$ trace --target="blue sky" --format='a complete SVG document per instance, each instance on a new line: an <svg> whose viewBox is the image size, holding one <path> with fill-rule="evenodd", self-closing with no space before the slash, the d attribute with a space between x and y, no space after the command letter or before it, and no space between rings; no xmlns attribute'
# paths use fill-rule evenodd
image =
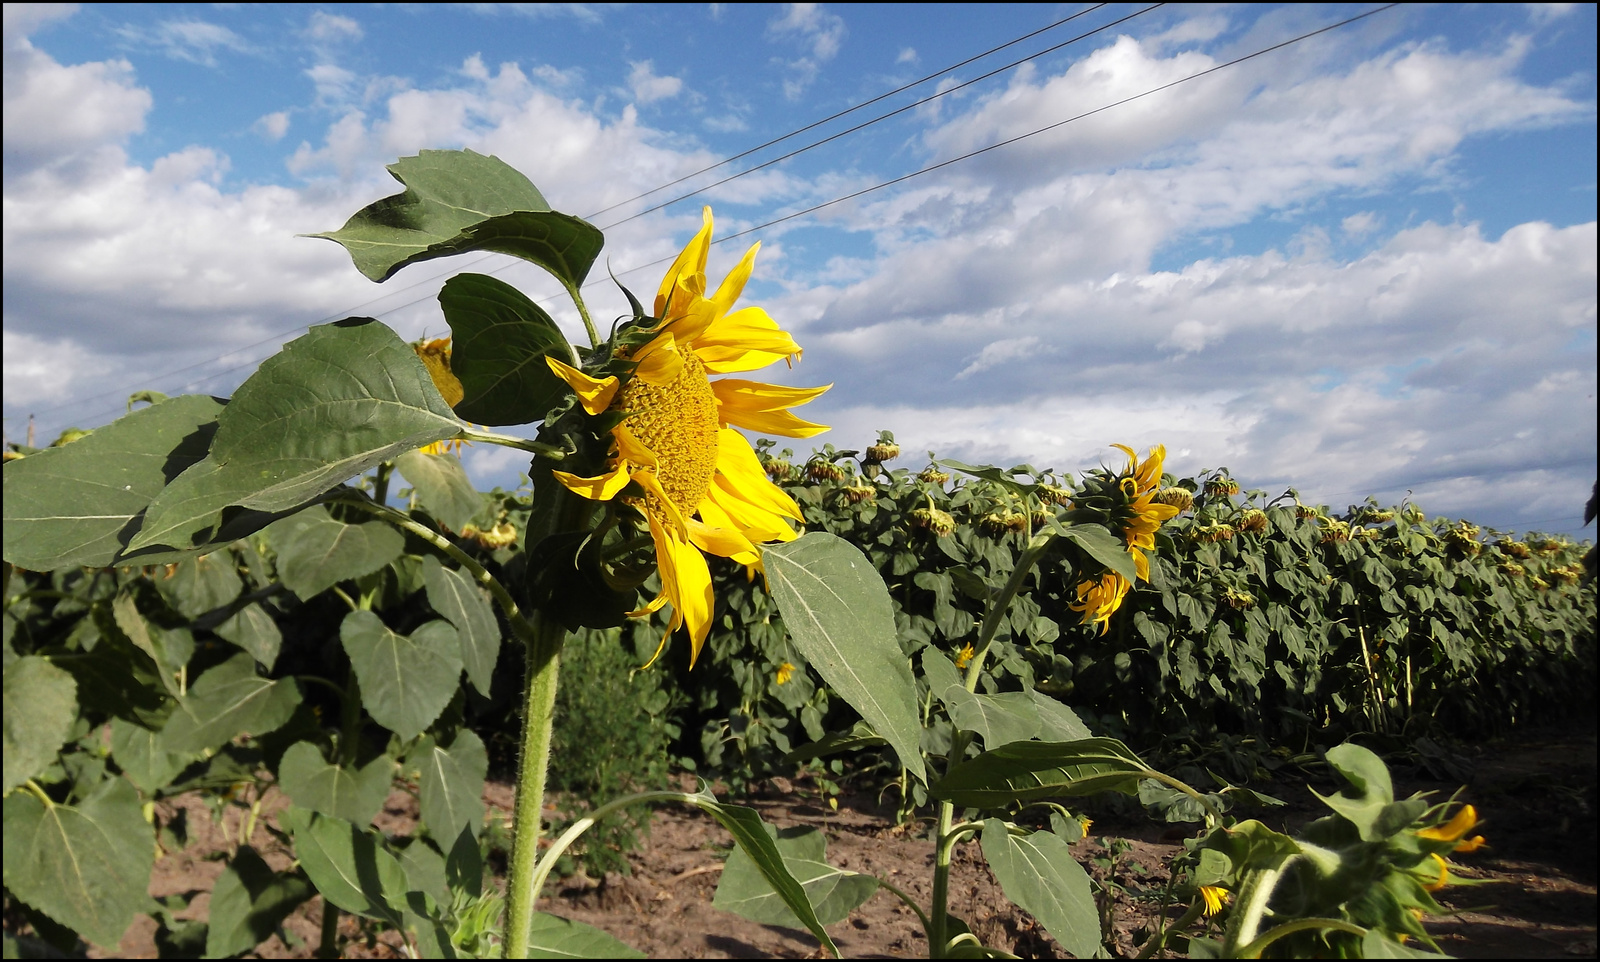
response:
<svg viewBox="0 0 1600 962"><path fill-rule="evenodd" d="M1498 526L1582 533L1581 510L1595 476L1595 13L1592 4L1403 6L717 248L713 278L758 238L764 247L746 299L765 306L808 350L788 382L837 384L804 413L837 429L819 439L853 447L890 428L909 452L1079 470L1109 457L1108 443L1167 444L1175 472L1227 464L1245 484L1343 506L1369 493ZM1374 5L581 5L5 5L5 426L19 440L32 412L39 439L112 419L132 390L231 392L255 364L306 325L352 313L377 314L409 338L444 327L432 294L466 258L411 267L380 288L359 277L336 246L293 235L335 227L359 206L396 189L382 166L419 149L465 147L496 153L528 174L558 209L613 221L1091 31L1092 35L776 165L607 230L609 263L637 291L653 288L658 268L623 274L681 247L710 202L722 236L863 189L1168 83L1378 7ZM928 75L934 79L643 202L632 197ZM519 465L506 452L471 451L466 462L481 484L513 482ZM478 264L540 297L555 293L534 271L497 257ZM608 281L588 295L601 316L624 310ZM950 66L1043 27L1044 32L963 67Z"/></svg>

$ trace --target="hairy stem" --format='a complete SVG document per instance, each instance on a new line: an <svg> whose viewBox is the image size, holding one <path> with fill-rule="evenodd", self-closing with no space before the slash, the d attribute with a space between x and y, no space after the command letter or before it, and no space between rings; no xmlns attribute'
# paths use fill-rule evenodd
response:
<svg viewBox="0 0 1600 962"><path fill-rule="evenodd" d="M570 284L563 279L563 283L577 308L584 325L590 341L591 348L598 348L600 341L597 331L590 316L578 285Z"/></svg>
<svg viewBox="0 0 1600 962"><path fill-rule="evenodd" d="M1299 931L1329 929L1346 932L1358 936L1365 936L1368 930L1343 920L1328 918L1303 918L1275 927L1265 934L1240 948L1234 957L1247 959L1258 958L1269 945L1281 938Z"/></svg>
<svg viewBox="0 0 1600 962"><path fill-rule="evenodd" d="M565 452L558 448L538 441L469 428L463 428L455 434L455 439L488 443L517 449L556 460L563 459Z"/></svg>
<svg viewBox="0 0 1600 962"><path fill-rule="evenodd" d="M513 821L514 840L507 888L507 958L527 958L538 891L534 884L538 861L538 842L541 834L543 801L550 752L560 650L566 631L552 619L536 615L533 639L527 650L528 665L517 791Z"/></svg>

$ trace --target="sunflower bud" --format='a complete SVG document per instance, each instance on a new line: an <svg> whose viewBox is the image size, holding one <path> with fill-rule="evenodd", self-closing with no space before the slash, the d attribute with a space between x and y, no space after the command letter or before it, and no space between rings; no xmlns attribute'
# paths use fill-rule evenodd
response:
<svg viewBox="0 0 1600 962"><path fill-rule="evenodd" d="M480 531L477 535L478 542L487 549L494 550L506 547L513 544L517 541L518 534L516 528L510 522L501 522L488 531Z"/></svg>
<svg viewBox="0 0 1600 962"><path fill-rule="evenodd" d="M935 467L931 465L923 470L917 475L917 480L923 483L928 484L942 485L950 481L951 476L947 473L940 471Z"/></svg>
<svg viewBox="0 0 1600 962"><path fill-rule="evenodd" d="M1008 509L988 512L981 520L980 526L984 533L993 537L1000 537L1009 532L1015 532L1025 531L1027 526L1027 516Z"/></svg>
<svg viewBox="0 0 1600 962"><path fill-rule="evenodd" d="M900 447L892 442L879 442L868 447L866 453L866 461L880 463L896 459L900 453Z"/></svg>
<svg viewBox="0 0 1600 962"><path fill-rule="evenodd" d="M1578 584L1584 572L1582 566L1577 564L1570 565L1553 568L1545 572L1559 583L1567 586Z"/></svg>
<svg viewBox="0 0 1600 962"><path fill-rule="evenodd" d="M1207 523L1191 530L1191 538L1198 542L1215 543L1230 540L1235 536L1235 528L1231 525L1223 523Z"/></svg>
<svg viewBox="0 0 1600 962"><path fill-rule="evenodd" d="M1190 510L1194 501L1192 493L1183 487L1169 487L1160 489L1154 496L1153 500L1158 503L1176 507L1180 513Z"/></svg>
<svg viewBox="0 0 1600 962"><path fill-rule="evenodd" d="M768 476L775 482L781 482L789 480L793 473L793 466L788 460L774 458L766 462L764 469Z"/></svg>
<svg viewBox="0 0 1600 962"><path fill-rule="evenodd" d="M75 427L71 427L62 431L59 437L51 443L50 447L60 447L73 442L94 433L92 429L83 429Z"/></svg>
<svg viewBox="0 0 1600 962"><path fill-rule="evenodd" d="M1531 576L1528 580L1532 586L1539 590L1546 590L1550 587L1549 583L1539 576Z"/></svg>
<svg viewBox="0 0 1600 962"><path fill-rule="evenodd" d="M806 472L809 479L815 482L832 481L841 481L845 476L844 471L837 465L830 461L815 459L807 463Z"/></svg>
<svg viewBox="0 0 1600 962"><path fill-rule="evenodd" d="M1318 508L1314 506L1297 503L1295 507L1296 516L1298 520L1306 521L1324 517L1323 512Z"/></svg>
<svg viewBox="0 0 1600 962"><path fill-rule="evenodd" d="M1246 610L1256 605L1256 598L1248 592L1228 589L1224 596L1225 603L1238 610Z"/></svg>
<svg viewBox="0 0 1600 962"><path fill-rule="evenodd" d="M1046 508L1042 507L1036 507L1029 513L1029 519L1032 525L1036 527L1042 527L1055 519L1055 514Z"/></svg>
<svg viewBox="0 0 1600 962"><path fill-rule="evenodd" d="M1327 543L1348 542L1351 537L1351 528L1348 523L1337 519L1322 518L1323 528L1321 535L1321 543Z"/></svg>
<svg viewBox="0 0 1600 962"><path fill-rule="evenodd" d="M1209 498L1221 498L1239 494L1240 487L1236 481L1226 477L1216 477L1207 481L1204 486L1205 495Z"/></svg>
<svg viewBox="0 0 1600 962"><path fill-rule="evenodd" d="M1250 509L1243 513L1238 526L1239 531L1249 533L1262 533L1266 531L1268 526L1268 519L1265 513L1258 509Z"/></svg>
<svg viewBox="0 0 1600 962"><path fill-rule="evenodd" d="M1525 573L1525 567L1518 562L1507 559L1501 559L1498 563L1498 567L1510 577L1515 578L1521 578Z"/></svg>

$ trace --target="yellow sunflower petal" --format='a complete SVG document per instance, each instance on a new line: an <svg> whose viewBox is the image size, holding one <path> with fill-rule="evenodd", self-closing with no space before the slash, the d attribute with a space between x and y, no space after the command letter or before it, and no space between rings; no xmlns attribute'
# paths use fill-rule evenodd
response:
<svg viewBox="0 0 1600 962"><path fill-rule="evenodd" d="M719 431L717 469L712 482L749 503L803 522L804 518L797 505L789 495L772 483L748 442L737 430L722 427Z"/></svg>
<svg viewBox="0 0 1600 962"><path fill-rule="evenodd" d="M712 382L712 389L719 402L719 414L722 421L754 432L800 438L809 437L827 430L827 426L804 420L788 412L788 408L807 403L829 389L832 385L816 388L789 388L738 379L727 378Z"/></svg>
<svg viewBox="0 0 1600 962"><path fill-rule="evenodd" d="M719 318L694 341L694 349L710 373L736 373L754 370L800 354L802 350L789 333L780 329L761 308L750 307Z"/></svg>
<svg viewBox="0 0 1600 962"><path fill-rule="evenodd" d="M666 274L659 288L654 307L656 317L662 317L669 295L673 292L679 277L687 273L704 273L713 229L713 218L710 206L704 206L702 212L703 227L680 253Z"/></svg>
<svg viewBox="0 0 1600 962"><path fill-rule="evenodd" d="M614 375L598 380L554 358L546 356L546 361L551 370L571 387L579 398L586 412L593 416L597 416L609 407L618 389L618 380Z"/></svg>
<svg viewBox="0 0 1600 962"><path fill-rule="evenodd" d="M617 446L619 458L640 467L657 467L659 463L658 456L638 439L625 425L618 425L611 431Z"/></svg>
<svg viewBox="0 0 1600 962"><path fill-rule="evenodd" d="M660 387L669 386L679 375L684 364L674 333L663 331L637 351L633 358L636 362L635 376L650 384Z"/></svg>
<svg viewBox="0 0 1600 962"><path fill-rule="evenodd" d="M783 516L752 504L742 497L714 483L699 506L699 515L709 523L721 527L729 527L739 531L754 543L795 540L799 535Z"/></svg>
<svg viewBox="0 0 1600 962"><path fill-rule="evenodd" d="M703 555L693 545L678 539L673 531L651 518L650 528L657 550L657 563L664 591L674 608L674 621L680 621L689 629L691 645L691 668L709 632L713 599L710 574Z"/></svg>
<svg viewBox="0 0 1600 962"><path fill-rule="evenodd" d="M552 475L566 488L588 499L601 501L610 500L626 487L630 480L630 473L627 464L619 461L614 470L607 474L593 477L584 477L560 471L552 471Z"/></svg>
<svg viewBox="0 0 1600 962"><path fill-rule="evenodd" d="M759 241L749 248L741 260L726 276L714 294L709 298L716 306L718 315L727 313L737 301L753 271L754 262L761 245Z"/></svg>
<svg viewBox="0 0 1600 962"><path fill-rule="evenodd" d="M682 510L670 497L660 483L654 471L650 469L644 469L635 472L632 477L648 494L652 495L667 516L679 537L686 537L687 524Z"/></svg>
<svg viewBox="0 0 1600 962"><path fill-rule="evenodd" d="M759 552L748 538L731 526L715 526L690 517L686 522L690 542L704 552L730 559L742 564L752 564L759 559Z"/></svg>

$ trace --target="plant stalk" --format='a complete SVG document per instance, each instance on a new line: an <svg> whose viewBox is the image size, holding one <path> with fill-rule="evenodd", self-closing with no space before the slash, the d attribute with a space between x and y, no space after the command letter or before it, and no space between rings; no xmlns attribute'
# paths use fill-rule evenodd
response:
<svg viewBox="0 0 1600 962"><path fill-rule="evenodd" d="M542 808L550 753L560 649L566 634L561 625L548 617L535 615L533 643L527 646L528 665L516 801L513 822L514 837L507 892L506 958L527 958L538 891L534 884L538 863L538 844L542 829Z"/></svg>
<svg viewBox="0 0 1600 962"><path fill-rule="evenodd" d="M338 947L338 925L340 910L324 897L321 927L321 938L317 954L317 958L328 959L337 959L340 955Z"/></svg>

